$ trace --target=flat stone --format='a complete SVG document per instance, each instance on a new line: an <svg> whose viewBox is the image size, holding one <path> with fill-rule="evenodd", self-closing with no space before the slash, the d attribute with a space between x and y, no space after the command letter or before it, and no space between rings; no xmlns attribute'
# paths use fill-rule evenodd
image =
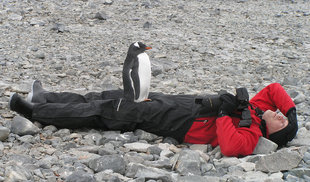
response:
<svg viewBox="0 0 310 182"><path fill-rule="evenodd" d="M8 137L10 133L10 129L9 129L5 127L0 126L0 141L5 141Z"/></svg>
<svg viewBox="0 0 310 182"><path fill-rule="evenodd" d="M303 178L304 175L309 176L310 176L310 169L308 168L296 168L291 170L290 169L289 174L291 174L300 178Z"/></svg>
<svg viewBox="0 0 310 182"><path fill-rule="evenodd" d="M249 162L243 162L236 165L240 167L245 171L248 172L249 171L253 171L255 168L255 163Z"/></svg>
<svg viewBox="0 0 310 182"><path fill-rule="evenodd" d="M234 166L240 163L241 162L238 158L234 157L226 157L219 159L220 160L214 162L214 165L217 167L223 167L228 168L226 167Z"/></svg>
<svg viewBox="0 0 310 182"><path fill-rule="evenodd" d="M134 133L137 137L138 135L139 140L145 140L149 142L151 142L157 139L158 137L157 135L150 133L140 129L137 129L137 131L136 129Z"/></svg>
<svg viewBox="0 0 310 182"><path fill-rule="evenodd" d="M39 133L40 129L33 124L32 122L25 118L20 116L15 116L12 121L11 126L11 132L22 136L23 135L33 135Z"/></svg>
<svg viewBox="0 0 310 182"><path fill-rule="evenodd" d="M164 182L171 182L173 181L170 173L164 170L160 170L162 169L147 167L149 168L142 168L138 170L135 176L135 178L142 178L149 179L160 180Z"/></svg>
<svg viewBox="0 0 310 182"><path fill-rule="evenodd" d="M107 155L99 158L93 159L88 164L90 168L97 172L103 171L107 169L110 169L117 173L124 174L125 172L126 167L124 159L121 156L117 155Z"/></svg>
<svg viewBox="0 0 310 182"><path fill-rule="evenodd" d="M90 182L96 182L94 175L81 171L76 171L74 172L66 178L66 181L69 182L79 182L77 181L81 182L83 181L87 182L85 181Z"/></svg>
<svg viewBox="0 0 310 182"><path fill-rule="evenodd" d="M214 176L199 176L193 175L195 176L179 176L177 181L180 182L219 182L221 181L220 177Z"/></svg>
<svg viewBox="0 0 310 182"><path fill-rule="evenodd" d="M134 143L128 143L124 144L124 148L125 147L131 150L141 152L147 152L147 149L152 146L151 144L136 142Z"/></svg>
<svg viewBox="0 0 310 182"><path fill-rule="evenodd" d="M281 171L290 170L298 166L303 157L303 154L300 154L298 151L286 148L280 150L275 153L264 156L261 157L257 162L255 168L257 171L270 172L277 172Z"/></svg>
<svg viewBox="0 0 310 182"><path fill-rule="evenodd" d="M179 155L175 167L177 172L178 172L182 175L201 175L201 171L200 169L201 165L200 156L198 152L197 151L187 150L183 150L177 155Z"/></svg>
<svg viewBox="0 0 310 182"><path fill-rule="evenodd" d="M304 127L300 128L299 129L296 136L292 141L288 143L288 146L310 146L310 131L308 130Z"/></svg>
<svg viewBox="0 0 310 182"><path fill-rule="evenodd" d="M269 140L264 137L260 137L258 142L253 152L253 154L268 154L272 152L276 151L276 150L278 146L278 145L270 140Z"/></svg>
<svg viewBox="0 0 310 182"><path fill-rule="evenodd" d="M208 151L208 145L202 144L194 144L190 146L190 149L194 150L198 150L205 153L206 152Z"/></svg>
<svg viewBox="0 0 310 182"><path fill-rule="evenodd" d="M22 166L16 165L14 166L10 166L6 167L5 172L6 181L33 181L33 177L30 171L29 171L25 168Z"/></svg>

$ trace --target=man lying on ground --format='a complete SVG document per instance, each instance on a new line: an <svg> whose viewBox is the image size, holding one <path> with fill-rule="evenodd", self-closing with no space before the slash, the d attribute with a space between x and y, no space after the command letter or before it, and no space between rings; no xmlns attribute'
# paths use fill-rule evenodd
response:
<svg viewBox="0 0 310 182"><path fill-rule="evenodd" d="M75 93L65 92L60 93L50 92L43 89L40 81L34 81L27 101L16 93L11 96L9 103L10 109L33 121L37 121L44 125L52 125L62 128L79 128L86 127L107 130L112 130L131 131L139 129L165 137L171 137L180 142L200 144L210 144L214 147L220 145L221 151L225 156L244 156L251 155L261 136L268 138L282 147L294 138L298 129L295 104L280 84L276 83L270 84L249 100L246 89L237 89L236 96L226 92L215 95L204 96L204 97L193 95L170 95L159 93L150 93L149 97L151 101L137 103L123 99L123 90L113 90L96 93L92 92L85 95L80 95ZM276 112L278 110L287 117L287 119Z"/></svg>

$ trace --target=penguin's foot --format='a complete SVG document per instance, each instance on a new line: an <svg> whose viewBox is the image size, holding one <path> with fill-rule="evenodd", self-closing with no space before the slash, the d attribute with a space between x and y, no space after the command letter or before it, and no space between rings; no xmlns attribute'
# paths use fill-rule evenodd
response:
<svg viewBox="0 0 310 182"><path fill-rule="evenodd" d="M144 99L145 102L153 101L151 99Z"/></svg>

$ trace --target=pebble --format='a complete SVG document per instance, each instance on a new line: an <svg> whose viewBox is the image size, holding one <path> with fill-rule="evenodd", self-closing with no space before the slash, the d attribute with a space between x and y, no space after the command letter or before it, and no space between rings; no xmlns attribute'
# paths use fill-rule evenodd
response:
<svg viewBox="0 0 310 182"><path fill-rule="evenodd" d="M10 130L8 128L0 126L0 141L5 141L8 137L10 133Z"/></svg>
<svg viewBox="0 0 310 182"><path fill-rule="evenodd" d="M170 181L175 182L218 181L280 181L309 181L310 171L310 119L310 95L309 32L309 3L305 1L250 1L246 0L230 1L168 1L142 1L86 0L78 1L68 0L59 2L55 0L47 1L11 1L5 0L0 2L0 30L1 34L0 59L0 181L110 181L141 182ZM215 93L222 89L233 93L236 87L247 87L251 96L270 83L275 82L281 83L289 92L296 104L299 124L299 131L295 139L281 150L271 141L261 137L253 155L239 158L223 156L219 147L198 144L194 145L181 144L171 138L165 138L140 130L123 133L119 131L103 131L95 129L82 129L72 130L34 124L13 112L9 111L7 103L11 93L17 92L26 97L33 79L40 79L46 89L57 92L68 91L84 94L91 91L101 92L106 89L122 89L121 69L129 44L135 41L141 41L153 47L148 52L152 65L151 91L173 94L200 94Z"/></svg>
<svg viewBox="0 0 310 182"><path fill-rule="evenodd" d="M39 133L40 129L33 124L32 122L25 118L20 116L15 116L12 121L11 126L11 132L20 135L33 135Z"/></svg>

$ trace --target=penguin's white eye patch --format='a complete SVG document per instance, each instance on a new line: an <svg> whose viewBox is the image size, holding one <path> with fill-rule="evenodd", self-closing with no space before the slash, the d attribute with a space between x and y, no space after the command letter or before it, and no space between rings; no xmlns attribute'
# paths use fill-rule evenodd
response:
<svg viewBox="0 0 310 182"><path fill-rule="evenodd" d="M139 43L137 41L134 45L135 47L140 48Z"/></svg>

